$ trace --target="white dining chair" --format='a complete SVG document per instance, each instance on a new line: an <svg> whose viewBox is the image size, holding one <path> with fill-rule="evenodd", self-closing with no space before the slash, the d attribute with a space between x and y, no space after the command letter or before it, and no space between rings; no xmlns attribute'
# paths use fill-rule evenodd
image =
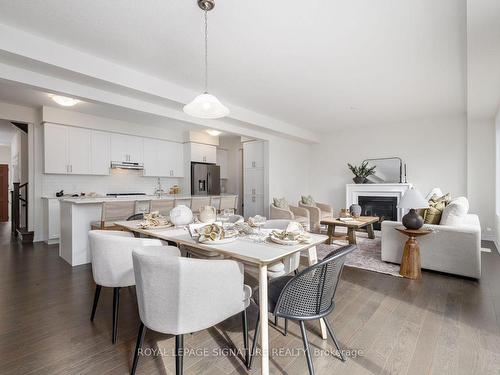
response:
<svg viewBox="0 0 500 375"><path fill-rule="evenodd" d="M90 321L94 319L99 298L102 287L108 287L113 288L112 340L112 344L116 343L120 288L127 287L135 285L135 279L133 269L132 252L135 248L147 246L152 248L155 247L160 251L170 254L180 254L177 248L170 246L164 246L160 240L156 239L135 238L132 233L123 231L99 230L89 231L89 241L93 276L96 286Z"/></svg>
<svg viewBox="0 0 500 375"><path fill-rule="evenodd" d="M206 329L215 325L240 312L242 319L245 356L244 361L248 366L248 331L246 309L250 304L251 288L244 284L243 266L239 263L231 260L219 260L215 261L186 258L167 254L157 249L153 251L144 248L135 250L132 255L133 259L140 323L131 374L135 374L142 345L147 328L160 333L175 335L176 374L183 374L183 335Z"/></svg>
<svg viewBox="0 0 500 375"><path fill-rule="evenodd" d="M268 275L273 278L289 274L296 271L300 264L300 253L296 253L282 260L282 262L272 265L268 269ZM289 223L293 220L278 219L273 220L267 220L265 224L262 227L262 229L268 229L285 230Z"/></svg>

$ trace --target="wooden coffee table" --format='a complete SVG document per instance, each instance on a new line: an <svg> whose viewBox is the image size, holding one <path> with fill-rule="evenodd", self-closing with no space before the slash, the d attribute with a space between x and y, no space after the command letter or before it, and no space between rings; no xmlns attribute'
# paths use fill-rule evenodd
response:
<svg viewBox="0 0 500 375"><path fill-rule="evenodd" d="M400 232L408 236L409 238L406 242L404 247L403 254L400 266L400 275L406 278L412 279L416 280L421 279L421 270L420 249L416 237L426 235L432 233L432 230L423 228L415 230L404 228L406 227L396 227L395 229Z"/></svg>
<svg viewBox="0 0 500 375"><path fill-rule="evenodd" d="M327 234L329 238L327 241L327 244L331 244L334 239L339 239L348 240L350 244L356 244L356 231L362 229L366 229L369 238L374 239L375 237L373 229L373 224L379 221L379 217L367 216L362 216L351 221L342 221L334 218L321 220L320 223L327 226ZM338 227L346 227L348 232L346 236L339 236L335 235L335 228Z"/></svg>

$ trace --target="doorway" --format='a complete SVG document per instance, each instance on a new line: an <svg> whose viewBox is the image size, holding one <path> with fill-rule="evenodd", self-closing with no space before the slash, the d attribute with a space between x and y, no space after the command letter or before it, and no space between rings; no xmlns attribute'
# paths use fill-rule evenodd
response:
<svg viewBox="0 0 500 375"><path fill-rule="evenodd" d="M9 198L8 200L9 192L9 168L7 164L0 164L0 222L7 222L9 219Z"/></svg>

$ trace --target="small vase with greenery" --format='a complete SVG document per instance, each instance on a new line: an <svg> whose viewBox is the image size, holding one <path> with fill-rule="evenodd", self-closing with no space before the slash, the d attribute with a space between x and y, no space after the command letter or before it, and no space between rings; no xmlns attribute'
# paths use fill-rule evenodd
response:
<svg viewBox="0 0 500 375"><path fill-rule="evenodd" d="M366 161L359 166L354 166L349 163L347 164L350 170L355 176L353 179L354 182L358 184L361 183L365 183L368 177L374 174L375 174L375 166L369 167L368 166L368 162Z"/></svg>

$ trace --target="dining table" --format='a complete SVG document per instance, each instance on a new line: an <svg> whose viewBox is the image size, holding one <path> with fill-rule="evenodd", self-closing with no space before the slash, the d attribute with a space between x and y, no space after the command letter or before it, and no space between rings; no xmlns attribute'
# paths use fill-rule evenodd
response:
<svg viewBox="0 0 500 375"><path fill-rule="evenodd" d="M296 253L303 253L308 259L308 264L313 266L317 261L316 246L327 241L328 236L308 232L309 241L290 245L285 245L272 242L269 237L256 240L251 236L241 236L231 242L222 244L211 244L198 242L197 238L192 236L187 226L164 228L143 228L138 224L142 221L116 221L115 225L136 234L159 239L176 244L179 248L188 247L203 251L219 253L225 257L253 265L259 269L259 295L261 351L261 374L269 375L269 352L268 279L268 267L281 261ZM327 340L327 331L324 322L320 320L321 337Z"/></svg>

